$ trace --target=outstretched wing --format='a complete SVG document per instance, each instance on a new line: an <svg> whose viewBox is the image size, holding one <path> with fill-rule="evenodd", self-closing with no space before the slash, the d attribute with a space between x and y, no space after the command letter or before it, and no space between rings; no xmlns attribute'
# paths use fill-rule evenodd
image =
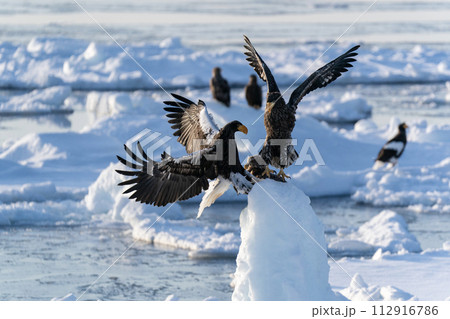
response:
<svg viewBox="0 0 450 319"><path fill-rule="evenodd" d="M244 39L247 44L243 46L248 50L244 54L248 56L246 59L256 72L263 81L267 83L268 89L268 93L273 92L279 92L276 82L268 67L259 55L247 36L244 35Z"/></svg>
<svg viewBox="0 0 450 319"><path fill-rule="evenodd" d="M173 134L174 136L178 136L178 142L185 146L188 153L193 153L210 146L210 143L219 130L212 117L208 112L206 106L203 101L199 100L198 105L188 99L176 94L172 94L173 97L179 101L164 101L164 104L170 106L163 109L169 112L166 116L170 118L169 123L174 124L170 127L177 130Z"/></svg>
<svg viewBox="0 0 450 319"><path fill-rule="evenodd" d="M119 186L132 186L124 191L124 194L132 193L129 199L134 199L139 202L159 206L163 206L174 202L188 199L199 194L204 190L208 189L208 180L204 171L205 167L197 162L193 157L194 155L186 156L180 159L175 159L169 156L165 156L162 162L158 163L149 158L143 149L138 141L138 148L141 158L134 153L125 145L125 150L132 161L129 161L117 155L117 157L121 163L134 170L131 171L116 170L117 173L134 178L120 183Z"/></svg>
<svg viewBox="0 0 450 319"><path fill-rule="evenodd" d="M357 61L353 57L359 54L355 51L361 46L357 45L346 52L334 60L317 70L312 74L297 88L293 92L290 97L289 101L288 106L295 109L303 97L315 89L324 87L335 80L343 74L341 73L347 72L349 68L353 66L351 63Z"/></svg>

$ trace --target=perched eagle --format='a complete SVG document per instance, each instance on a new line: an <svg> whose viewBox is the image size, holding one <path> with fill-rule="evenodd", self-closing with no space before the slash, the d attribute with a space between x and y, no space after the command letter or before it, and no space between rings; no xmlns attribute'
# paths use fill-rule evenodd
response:
<svg viewBox="0 0 450 319"><path fill-rule="evenodd" d="M153 161L146 153L138 141L137 146L140 155L135 154L125 144L125 150L132 162L118 156L119 161L135 171L116 170L120 174L133 177L132 179L119 183L120 186L133 185L126 190L124 194L133 192L130 198L142 203L163 206L174 202L188 199L197 195L206 190L199 209L198 218L202 213L204 208L208 207L232 185L237 193L247 194L253 186L253 177L241 165L234 135L238 131L248 134L247 128L238 121L232 121L219 130L207 110L206 105L200 99L197 104L179 95L171 94L177 101L168 101L164 102L168 107L163 108L168 112L169 122L175 130L174 134L180 143L186 147L188 155L178 158L174 158L163 152L160 162Z"/></svg>
<svg viewBox="0 0 450 319"><path fill-rule="evenodd" d="M397 161L404 151L405 147L407 143L406 130L408 127L405 123L401 123L398 127L398 133L383 146L378 155L374 165L372 169L377 169L383 166L389 162L390 168L396 165Z"/></svg>
<svg viewBox="0 0 450 319"><path fill-rule="evenodd" d="M287 104L285 102L274 78L270 70L255 49L248 38L244 35L247 60L254 69L261 79L267 83L267 99L264 117L264 123L266 131L266 137L265 142L259 154L265 162L281 170L277 173L284 178L289 176L285 175L283 169L294 163L298 156L291 142L291 133L295 125L295 115L298 104L305 95L318 88L324 87L338 78L352 66L351 62L357 61L353 57L357 55L356 51L360 46L355 46L339 57L317 70L312 74L299 86L293 91ZM269 176L271 171L267 165L265 175Z"/></svg>
<svg viewBox="0 0 450 319"><path fill-rule="evenodd" d="M257 84L257 80L255 75L250 75L249 83L245 86L244 91L245 95L248 105L256 109L260 109L262 105L262 92L261 87Z"/></svg>
<svg viewBox="0 0 450 319"><path fill-rule="evenodd" d="M226 79L223 78L221 74L221 70L218 66L213 69L212 75L214 76L210 79L210 89L212 93L213 98L229 107L230 105L230 88L228 83Z"/></svg>

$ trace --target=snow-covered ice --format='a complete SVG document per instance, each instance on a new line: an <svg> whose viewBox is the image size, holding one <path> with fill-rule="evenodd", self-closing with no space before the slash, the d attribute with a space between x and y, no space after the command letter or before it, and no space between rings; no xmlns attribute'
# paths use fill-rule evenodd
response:
<svg viewBox="0 0 450 319"><path fill-rule="evenodd" d="M0 43L0 86L16 88L41 88L58 85L67 85L75 89L91 90L96 89L134 89L155 88L159 86L145 73L150 72L155 80L166 89L170 88L208 86L211 69L216 66L220 66L231 85L246 85L250 71L242 53L237 50L195 51L183 45L179 38L170 38L162 41L158 44L124 44L124 49L138 61L143 70L116 44L106 44L66 38L35 37L26 44ZM441 62L449 59L448 52L419 45L413 48L401 49L380 48L373 46L363 46L359 51L357 67L339 80L340 83L386 83L428 81L450 81L450 67ZM318 57L321 57L313 66L318 68L347 50L351 45L334 45L322 56L327 44L310 42L292 49L264 50L260 52L278 80L279 85L288 86L292 83L310 67L310 63ZM307 79L305 74L301 79ZM289 61L288 68L285 61Z"/></svg>
<svg viewBox="0 0 450 319"><path fill-rule="evenodd" d="M344 258L336 262L330 262L330 282L332 286L340 291L351 286L352 277L357 273L367 282L369 287L374 287L373 291L390 286L395 288L406 301L409 293L420 300L444 300L449 296L448 281L450 274L450 255L448 251L441 249L427 249L420 253L412 253L394 254L386 253L375 259ZM359 293L358 289L353 289L349 288L348 293L352 291ZM360 297L364 297L363 293Z"/></svg>
<svg viewBox="0 0 450 319"><path fill-rule="evenodd" d="M359 202L367 203L378 206L408 206L419 212L424 211L450 212L450 156L435 165L421 168L401 168L383 172L371 172L365 175L365 185L357 189L352 198Z"/></svg>
<svg viewBox="0 0 450 319"><path fill-rule="evenodd" d="M409 301L416 300L418 298L402 290L392 286L385 286L381 287L376 285L372 286L368 285L359 274L355 274L351 281L350 286L340 291L340 293L350 300L355 301Z"/></svg>
<svg viewBox="0 0 450 319"><path fill-rule="evenodd" d="M37 115L53 113L71 113L73 111L68 103L65 103L66 99L71 95L71 88L68 86L54 86L43 89L37 89L25 94L17 95L8 98L0 97L0 115Z"/></svg>
<svg viewBox="0 0 450 319"><path fill-rule="evenodd" d="M353 122L370 117L372 110L372 108L363 97L359 96L353 92L347 92L338 99L337 101L331 94L321 95L317 94L312 97L313 95L300 104L299 110L300 114L303 114L311 116L319 120L338 123Z"/></svg>
<svg viewBox="0 0 450 319"><path fill-rule="evenodd" d="M421 252L420 244L414 235L409 232L404 218L400 215L390 210L384 210L370 220L359 227L356 231L342 234L338 228L337 234L341 237L329 243L328 250L331 255L372 255L378 249L394 253L405 252Z"/></svg>
<svg viewBox="0 0 450 319"><path fill-rule="evenodd" d="M97 214L101 213L114 220L120 220L130 225L132 229L132 234L135 239L159 245L170 246L190 250L189 256L193 258L234 257L237 253L240 241L236 228L226 229L218 223L213 227L207 226L200 220L194 219L186 219L178 203L171 204L164 207L156 207L149 205L143 205L137 202L130 200L122 193L122 189L116 185L123 180L122 176L116 173L115 169L121 168L121 164L112 164L102 172L96 182L91 185L83 202L88 210Z"/></svg>

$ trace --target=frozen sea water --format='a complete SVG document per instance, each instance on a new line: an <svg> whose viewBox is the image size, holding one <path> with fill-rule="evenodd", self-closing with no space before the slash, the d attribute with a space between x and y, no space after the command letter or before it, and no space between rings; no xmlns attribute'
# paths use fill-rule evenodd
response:
<svg viewBox="0 0 450 319"><path fill-rule="evenodd" d="M65 296L69 291L79 297L89 286L133 241L127 229L120 226L103 228L90 225L81 225L66 227L0 227L0 235L2 239L2 247L0 255L0 300L49 300L56 296ZM235 261L223 259L201 261L188 258L186 251L137 242L116 265L90 289L86 293L81 300L164 300L169 294L175 294L185 300L201 300L209 296L213 296L221 300L231 299L230 275L235 271Z"/></svg>

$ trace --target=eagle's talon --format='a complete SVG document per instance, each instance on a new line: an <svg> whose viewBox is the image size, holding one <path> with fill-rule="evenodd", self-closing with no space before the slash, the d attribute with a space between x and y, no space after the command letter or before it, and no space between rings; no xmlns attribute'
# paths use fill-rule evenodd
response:
<svg viewBox="0 0 450 319"><path fill-rule="evenodd" d="M273 173L275 173L275 171L270 169L269 168L267 165L263 173L262 172L262 176L266 175L268 179L269 177L270 179L270 174Z"/></svg>
<svg viewBox="0 0 450 319"><path fill-rule="evenodd" d="M283 168L281 168L277 175L281 177L282 177L283 181L286 181L286 178L289 178L290 180L291 177L285 174L283 170Z"/></svg>

